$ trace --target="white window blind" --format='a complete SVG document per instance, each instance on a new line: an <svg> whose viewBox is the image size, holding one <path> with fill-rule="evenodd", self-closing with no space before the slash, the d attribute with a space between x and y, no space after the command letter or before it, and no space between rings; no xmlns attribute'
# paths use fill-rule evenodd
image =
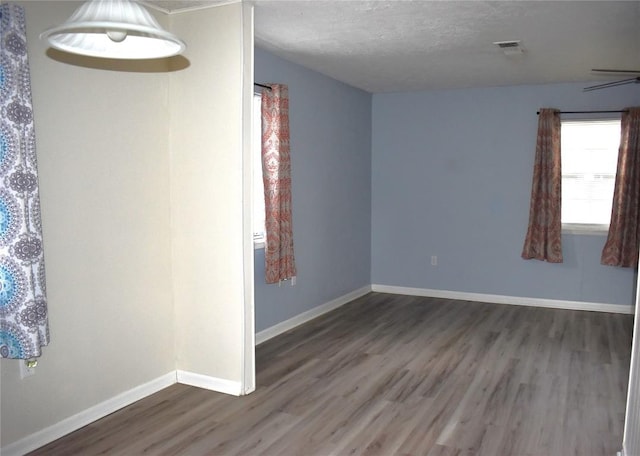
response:
<svg viewBox="0 0 640 456"><path fill-rule="evenodd" d="M252 203L253 207L253 229L254 243L264 243L265 231L265 211L264 188L262 173L262 161L261 157L262 139L261 100L261 94L255 94L253 101L253 199Z"/></svg>
<svg viewBox="0 0 640 456"><path fill-rule="evenodd" d="M617 164L617 159L620 140L620 120L583 120L579 121L562 121L561 128L562 176L562 225L590 225L607 229L610 219Z"/></svg>

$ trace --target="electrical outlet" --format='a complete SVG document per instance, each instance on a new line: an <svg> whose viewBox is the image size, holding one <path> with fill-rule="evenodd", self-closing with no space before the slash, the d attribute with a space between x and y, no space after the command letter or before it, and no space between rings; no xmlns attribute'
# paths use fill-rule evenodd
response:
<svg viewBox="0 0 640 456"><path fill-rule="evenodd" d="M432 255L431 258L431 265L433 266L437 266L438 259L436 255Z"/></svg>
<svg viewBox="0 0 640 456"><path fill-rule="evenodd" d="M19 360L20 366L20 378L23 379L27 377L31 376L35 374L35 369L37 365L37 360L34 359L30 360Z"/></svg>

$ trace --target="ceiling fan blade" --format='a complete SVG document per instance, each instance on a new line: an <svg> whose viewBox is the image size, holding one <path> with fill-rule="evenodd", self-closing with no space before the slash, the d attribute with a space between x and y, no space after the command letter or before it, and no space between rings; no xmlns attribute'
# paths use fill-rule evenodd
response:
<svg viewBox="0 0 640 456"><path fill-rule="evenodd" d="M640 74L640 70L631 70L611 69L592 69L591 72L602 73L626 74Z"/></svg>
<svg viewBox="0 0 640 456"><path fill-rule="evenodd" d="M631 78L617 81L605 83L587 87L582 90L585 92L596 90L624 85L634 83L640 83L640 77Z"/></svg>

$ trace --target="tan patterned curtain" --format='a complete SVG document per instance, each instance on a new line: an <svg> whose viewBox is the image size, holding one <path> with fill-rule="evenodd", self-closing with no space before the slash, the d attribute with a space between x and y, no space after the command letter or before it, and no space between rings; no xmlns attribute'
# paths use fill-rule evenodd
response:
<svg viewBox="0 0 640 456"><path fill-rule="evenodd" d="M525 259L536 259L553 263L562 263L563 259L562 253L561 230L561 167L560 132L561 128L560 117L560 111L555 109L541 109L539 114L537 138L531 197L528 229L521 256Z"/></svg>
<svg viewBox="0 0 640 456"><path fill-rule="evenodd" d="M636 267L638 263L638 255L640 235L640 107L629 108L622 113L621 130L621 137L611 218L608 236L601 257L601 264L623 267Z"/></svg>
<svg viewBox="0 0 640 456"><path fill-rule="evenodd" d="M263 176L265 192L265 223L266 235L265 258L265 275L266 283L278 283L296 276L296 270L293 246L291 195L291 176L288 86L281 84L269 84L272 89L263 91L261 108L262 114L262 154Z"/></svg>

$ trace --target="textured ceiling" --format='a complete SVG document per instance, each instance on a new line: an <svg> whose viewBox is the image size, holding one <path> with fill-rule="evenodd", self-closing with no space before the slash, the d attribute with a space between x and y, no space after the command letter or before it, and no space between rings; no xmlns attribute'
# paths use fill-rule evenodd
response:
<svg viewBox="0 0 640 456"><path fill-rule="evenodd" d="M232 3L236 3L241 0L140 0L140 3L166 13L175 13L189 11Z"/></svg>
<svg viewBox="0 0 640 456"><path fill-rule="evenodd" d="M640 70L640 1L461 1L389 0L368 1L352 0L255 0L255 37L256 45L284 58L370 92L382 92L445 88L478 87L579 81L601 81L612 79L590 73L590 68L619 68ZM525 52L517 56L506 56L492 42L520 39ZM230 2L164 2L160 4L217 4Z"/></svg>

